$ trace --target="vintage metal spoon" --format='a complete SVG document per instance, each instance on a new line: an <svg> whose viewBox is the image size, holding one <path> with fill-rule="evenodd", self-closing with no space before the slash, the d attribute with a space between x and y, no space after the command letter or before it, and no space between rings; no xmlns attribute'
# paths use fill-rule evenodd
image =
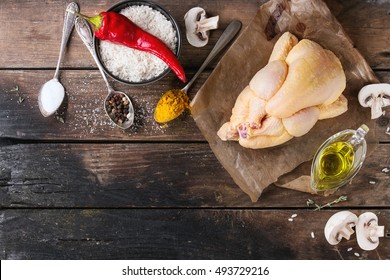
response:
<svg viewBox="0 0 390 280"><path fill-rule="evenodd" d="M209 54L199 69L189 82L188 82L186 86L180 90L170 90L165 93L160 99L158 105L157 103L156 110L154 116L155 121L159 123L165 123L170 121L176 118L182 114L186 107L187 106L183 106L175 109L175 114L170 116L166 118L156 117L156 113L160 105L163 101L167 95L172 95L172 93L178 95L182 95L180 92L184 93L186 95L189 89L197 78L201 73L217 54L219 54L222 49L234 38L241 28L241 22L236 20L230 23L220 37L214 47Z"/></svg>
<svg viewBox="0 0 390 280"><path fill-rule="evenodd" d="M104 72L103 68L98 59L94 46L94 42L91 28L86 20L80 17L76 18L76 29L79 35L86 46L92 55L101 73L106 85L108 90L108 94L104 102L104 108L107 115L114 124L123 129L127 129L133 124L134 120L134 109L130 99L125 93L118 91L114 90L111 86ZM121 98L124 98L125 105L128 106L128 112L126 115L127 119L123 123L119 123L114 120L110 115L107 107L106 102L108 102L114 97L119 95Z"/></svg>
<svg viewBox="0 0 390 280"><path fill-rule="evenodd" d="M64 24L61 43L60 52L55 73L54 78L45 83L42 87L38 95L38 103L40 111L45 118L55 113L62 103L65 95L65 91L63 85L59 81L59 69L63 59L67 43L74 25L75 19L75 15L67 11L72 10L78 12L79 10L78 5L72 1L67 7L67 10L65 13Z"/></svg>

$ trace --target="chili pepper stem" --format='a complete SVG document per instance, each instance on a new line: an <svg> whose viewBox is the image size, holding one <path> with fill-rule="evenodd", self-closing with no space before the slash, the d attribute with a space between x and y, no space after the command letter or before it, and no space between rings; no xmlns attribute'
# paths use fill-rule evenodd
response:
<svg viewBox="0 0 390 280"><path fill-rule="evenodd" d="M92 23L95 28L98 29L99 29L102 23L103 16L100 14L93 17L89 17L87 16L70 9L67 9L67 12L69 12L76 15L76 16L81 17L87 20L91 23Z"/></svg>

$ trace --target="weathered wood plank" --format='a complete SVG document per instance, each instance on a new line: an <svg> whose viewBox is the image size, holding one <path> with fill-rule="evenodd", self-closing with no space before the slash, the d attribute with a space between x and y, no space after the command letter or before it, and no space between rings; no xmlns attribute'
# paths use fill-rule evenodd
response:
<svg viewBox="0 0 390 280"><path fill-rule="evenodd" d="M337 1L328 1L330 8L335 7L333 12L351 39L357 49L360 51L372 68L377 69L389 69L390 63L390 54L389 50L390 40L390 31L388 27L390 24L390 18L389 14L390 10L390 1L345 1L339 0Z"/></svg>
<svg viewBox="0 0 390 280"><path fill-rule="evenodd" d="M0 16L3 24L0 35L0 54L0 68L43 68L56 66L59 52L64 13L66 8L66 1L61 0L38 2L33 0L19 1L3 0L0 4ZM226 1L221 3L217 1L180 1L162 0L154 2L166 8L177 21L182 33L183 44L180 58L182 63L186 68L198 67L206 57L228 23L234 19L241 20L245 27L255 15L258 5L267 1ZM220 28L212 33L209 44L203 48L196 48L188 44L185 35L184 15L191 8L198 5L206 9L209 15L220 15ZM91 57L75 31L69 41L68 51L64 61L63 67L96 67ZM81 11L88 15L94 15L121 1L93 0L79 2ZM236 8L226 9L221 7L231 6Z"/></svg>
<svg viewBox="0 0 390 280"><path fill-rule="evenodd" d="M46 80L51 79L52 71L1 71L0 80L0 136L25 139L86 140L168 140L173 141L178 140L205 141L189 113L185 113L177 120L170 123L168 127L161 128L154 120L153 116L155 107L162 94L169 89L183 87L179 82L173 82L172 74L157 84L143 87L132 87L114 82L114 88L123 91L129 95L135 108L135 124L129 129L124 131L112 125L104 111L103 102L107 94L107 90L99 71L95 70L87 71L63 71L61 75L63 84L66 89L67 95L59 115L66 123L60 123L58 116L44 118L39 111L37 100L39 90ZM190 97L194 96L196 92L208 76L210 72L206 72L199 77L189 92ZM19 90L14 90L17 85ZM22 97L24 102L19 102Z"/></svg>
<svg viewBox="0 0 390 280"><path fill-rule="evenodd" d="M363 167L351 184L342 188L330 197L321 197L271 186L266 190L257 203L252 203L247 195L241 191L217 160L207 144L148 144L144 143L104 144L27 144L11 145L0 146L0 207L86 207L90 208L109 207L131 208L138 207L252 207L258 208L291 207L307 207L306 202L309 198L320 204L328 203L341 195L348 195L348 201L334 207L386 207L390 205L390 173L381 170L390 167L390 145L382 144L367 158Z"/></svg>
<svg viewBox="0 0 390 280"><path fill-rule="evenodd" d="M99 72L95 70L62 71L61 78L67 92L67 97L61 110L60 117L64 119L65 123L61 123L56 116L45 118L40 114L37 103L38 92L45 81L51 79L52 71L2 70L0 74L0 137L5 137L25 139L66 141L71 140L94 140L105 141L109 140L122 141L205 141L189 113L185 114L178 119L170 123L168 127L162 128L153 120L154 109L163 92L171 88L180 88L181 84L170 79L173 73L157 84L143 87L132 87L114 82L114 87L129 94L134 104L136 112L135 125L130 129L123 131L111 124L104 112L103 103L107 91ZM379 141L384 142L390 142L390 136L387 130L390 126L390 107L386 107L387 114L377 120L376 134ZM205 71L198 79L189 91L191 99L210 74L210 71ZM390 72L384 71L377 71L376 73L382 82L390 82ZM19 103L22 97L23 102ZM14 90L17 85L18 90Z"/></svg>
<svg viewBox="0 0 390 280"><path fill-rule="evenodd" d="M55 67L57 62L63 21L63 16L67 1L35 1L31 0L21 1L3 0L0 4L0 17L2 21L2 27L0 35L0 68L38 68ZM373 1L351 0L345 1L328 0L327 3L353 41L372 67L379 69L388 69L390 59L388 46L390 45L390 18L387 13L390 9L390 3L383 1ZM189 45L183 35L183 46L181 58L183 65L187 68L198 68L209 52L224 28L233 19L241 20L244 27L248 25L259 7L266 0L256 1L227 0L222 2L216 1L179 1L161 0L155 2L168 9L178 22L183 34L185 33L183 17L187 10L198 5L205 8L209 15L220 15L220 29L211 33L211 42L206 47L197 49ZM76 33L73 32L64 64L65 67L95 67L94 63ZM106 9L119 1L107 1L103 0L95 1L89 0L80 3L82 12L89 14L94 14Z"/></svg>
<svg viewBox="0 0 390 280"><path fill-rule="evenodd" d="M368 209L378 214L381 226L390 223L390 174L383 170L390 167L389 144L381 144L367 159L362 169L350 185L344 187L331 197L320 197L269 186L257 203L253 203L235 184L229 175L220 165L189 115L185 115L165 128L160 128L152 119L153 109L158 99L166 89L182 86L172 73L154 86L134 88L119 84L113 84L117 89L125 91L132 97L138 115L134 128L124 132L109 125L101 105L107 91L92 59L75 32L73 33L64 64L69 70L61 71L61 77L69 95L60 117L65 120L64 125L54 117L42 118L37 107L37 94L42 84L52 77L57 62L64 11L67 1L21 1L1 0L0 5L0 70L0 259L252 259L356 259L355 252L363 259L390 259L389 232L388 228L379 248L371 252L364 252L358 249L355 236L337 246L329 246L323 236L323 228L328 218L338 209L352 209L357 215ZM381 81L390 83L390 58L389 54L390 32L389 1L327 0L331 9L368 62L375 70ZM184 38L181 60L190 77L204 60L224 28L233 19L240 19L245 27L265 0L187 1L156 0L172 13L184 31L183 16L188 9L198 5L204 7L210 15L220 14L220 29L212 32L209 46L198 49L190 46ZM118 1L97 0L80 2L83 13L91 14L105 9ZM348 195L348 201L334 205L334 209L315 211L306 204L307 198L324 205L341 195ZM389 143L390 137L386 132L390 125L389 108L387 114L379 119L376 133L380 141ZM214 62L195 84L190 92L191 98L210 74ZM295 213L299 215L291 223L287 220Z"/></svg>
<svg viewBox="0 0 390 280"><path fill-rule="evenodd" d="M128 210L91 209L87 210L0 210L0 227L2 231L0 238L0 251L1 259L317 259L321 260L340 259L352 260L363 259L390 259L390 231L385 229L386 238L381 238L378 248L373 251L363 251L358 247L355 233L348 241L344 239L336 246L329 245L324 237L323 230L327 220L335 211L320 211L320 212L296 210L287 211L275 210L267 211L249 210L156 210ZM390 210L374 209L370 210L379 216L379 225L386 225L390 224ZM293 213L298 215L293 222L287 221ZM359 216L364 210L352 210Z"/></svg>

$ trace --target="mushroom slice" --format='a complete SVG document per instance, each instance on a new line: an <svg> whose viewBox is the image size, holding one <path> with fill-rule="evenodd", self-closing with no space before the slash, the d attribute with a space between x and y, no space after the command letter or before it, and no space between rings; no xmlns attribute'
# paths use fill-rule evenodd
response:
<svg viewBox="0 0 390 280"><path fill-rule="evenodd" d="M364 107L371 107L371 119L375 119L380 117L383 113L382 108L390 105L390 84L384 83L377 84L372 84L364 86L359 92L358 97L359 103Z"/></svg>
<svg viewBox="0 0 390 280"><path fill-rule="evenodd" d="M197 47L201 47L205 46L208 42L209 38L209 30L217 29L218 27L219 16L215 16L207 19L206 13L204 9L200 7L194 7L187 12L184 17L186 30L186 36L188 41L192 46Z"/></svg>
<svg viewBox="0 0 390 280"><path fill-rule="evenodd" d="M325 226L324 232L326 239L331 245L335 245L339 243L343 237L349 241L350 237L354 232L353 228L356 224L358 220L356 215L349 211L340 211L331 216L327 222Z"/></svg>
<svg viewBox="0 0 390 280"><path fill-rule="evenodd" d="M360 215L356 227L357 241L360 248L367 251L376 249L379 244L379 237L384 237L384 226L378 226L378 218L373 212L367 212Z"/></svg>

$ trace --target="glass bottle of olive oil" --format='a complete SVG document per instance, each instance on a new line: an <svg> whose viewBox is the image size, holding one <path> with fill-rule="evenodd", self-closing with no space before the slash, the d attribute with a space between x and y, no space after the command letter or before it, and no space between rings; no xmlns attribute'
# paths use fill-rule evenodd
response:
<svg viewBox="0 0 390 280"><path fill-rule="evenodd" d="M359 170L364 160L366 151L366 142L364 138L368 131L370 129L364 124L356 130L348 130L342 131L334 135L325 141L318 150L315 156L312 164L311 179L311 186L316 191L325 191L331 189L338 188L353 178Z"/></svg>

